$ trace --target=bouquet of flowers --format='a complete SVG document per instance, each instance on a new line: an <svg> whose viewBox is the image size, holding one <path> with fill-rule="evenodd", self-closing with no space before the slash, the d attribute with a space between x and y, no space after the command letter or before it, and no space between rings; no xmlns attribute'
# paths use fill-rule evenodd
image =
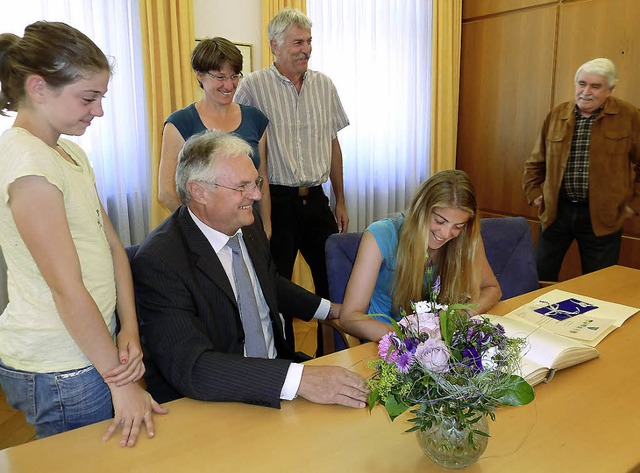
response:
<svg viewBox="0 0 640 473"><path fill-rule="evenodd" d="M522 350L526 342L522 339L513 339L506 336L503 327L481 317L469 317L468 312L469 306L461 305L442 306L432 301L412 303L414 313L406 316L399 322L392 321L394 329L379 341L379 359L370 363L376 371L369 382L370 389L369 406L370 410L378 403L383 404L392 420L409 409L414 416L409 421L415 424L408 431L424 431L445 420L453 422L458 430L466 429L470 432L468 439L472 445L474 434L489 435L473 427L485 415L494 420L497 406L515 406L530 403L534 397L532 388L518 373Z"/></svg>

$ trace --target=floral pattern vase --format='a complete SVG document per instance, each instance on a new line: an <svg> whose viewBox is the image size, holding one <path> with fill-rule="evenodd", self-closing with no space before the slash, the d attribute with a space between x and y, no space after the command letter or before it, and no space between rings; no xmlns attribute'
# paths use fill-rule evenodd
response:
<svg viewBox="0 0 640 473"><path fill-rule="evenodd" d="M459 469L470 465L477 461L486 449L488 441L488 437L476 434L473 435L473 443L468 442L470 429L459 429L451 418L445 418L439 423L433 424L431 428L424 431L417 431L418 442L426 455L434 462L446 468ZM482 416L479 420L471 426L471 430L477 430L488 433L489 428L486 416Z"/></svg>

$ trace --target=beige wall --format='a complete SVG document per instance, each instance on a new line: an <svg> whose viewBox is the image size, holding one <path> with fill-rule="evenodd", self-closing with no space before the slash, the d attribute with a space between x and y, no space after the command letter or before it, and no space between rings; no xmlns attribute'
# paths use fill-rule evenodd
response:
<svg viewBox="0 0 640 473"><path fill-rule="evenodd" d="M196 38L222 36L234 42L249 43L253 45L253 71L261 68L260 62L261 54L261 0L234 0L230 1L214 0L193 0L194 16L194 28Z"/></svg>
<svg viewBox="0 0 640 473"><path fill-rule="evenodd" d="M536 240L538 228L536 209L528 206L521 188L521 179L524 161L528 158L543 120L553 105L572 99L574 72L583 62L596 57L609 57L617 66L620 81L613 94L640 106L640 90L635 83L640 74L640 57L635 50L640 42L640 31L636 24L640 14L640 0L463 0L463 18L457 167L468 172L475 183L482 213L502 216L521 215L528 217ZM620 264L640 268L640 218L636 217L625 225ZM581 272L575 244L565 261L560 279L576 276Z"/></svg>

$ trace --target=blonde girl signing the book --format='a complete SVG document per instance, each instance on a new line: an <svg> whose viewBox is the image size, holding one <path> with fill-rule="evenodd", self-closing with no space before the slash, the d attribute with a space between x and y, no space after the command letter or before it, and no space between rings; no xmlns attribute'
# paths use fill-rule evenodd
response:
<svg viewBox="0 0 640 473"><path fill-rule="evenodd" d="M28 26L22 38L12 34L0 34L0 112L17 111L15 122L0 138L0 244L7 263L9 303L0 317L0 382L10 404L24 412L28 422L33 423L40 438L114 417L102 439L107 440L121 426L121 446L134 446L143 422L149 437L154 435L153 413L166 413L137 383L144 373L133 295L131 274L126 254L97 196L93 172L85 154L75 143L59 138L61 134L81 136L95 117L103 116L102 100L107 90L111 69L106 56L87 36L66 24L41 21ZM114 344L116 308L121 327Z"/></svg>
<svg viewBox="0 0 640 473"><path fill-rule="evenodd" d="M466 173L459 170L445 170L432 176L420 186L406 211L393 217L375 222L364 232L346 290L339 321L345 331L359 338L376 341L391 330L388 319L381 317L370 317L364 314L382 314L400 320L402 310L411 313L410 303L430 299L434 284L440 279L437 302L444 304L463 303L475 304L475 311L483 313L497 303L501 296L500 286L487 260L481 237L477 203L473 187Z"/></svg>

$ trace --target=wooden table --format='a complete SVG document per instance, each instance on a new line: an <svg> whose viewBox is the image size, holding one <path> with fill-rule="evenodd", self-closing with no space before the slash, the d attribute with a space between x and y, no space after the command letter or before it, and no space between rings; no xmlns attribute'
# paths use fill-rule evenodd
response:
<svg viewBox="0 0 640 473"><path fill-rule="evenodd" d="M375 473L423 471L445 471L428 460L420 450L413 434L404 433L409 426L404 416L391 423L379 405L371 412L337 406L315 405L303 399L282 403L282 410L232 403L211 403L182 399L168 404L170 415L157 418L157 437L151 440L142 437L133 449L119 448L116 438L104 444L100 439L106 427L106 422L0 451L0 472L82 471L101 472L273 472L366 472ZM478 463L464 470L469 472L626 472L636 468L640 461L640 319L637 314L606 338L598 347L600 358L557 372L551 383L535 386L536 400L528 406L499 409L496 422L490 423L491 436L488 449ZM502 315L551 289L555 288L640 308L640 270L617 266L536 291L498 304L491 312ZM376 357L376 344L366 344L310 362L345 366L365 375L369 373L368 360Z"/></svg>

